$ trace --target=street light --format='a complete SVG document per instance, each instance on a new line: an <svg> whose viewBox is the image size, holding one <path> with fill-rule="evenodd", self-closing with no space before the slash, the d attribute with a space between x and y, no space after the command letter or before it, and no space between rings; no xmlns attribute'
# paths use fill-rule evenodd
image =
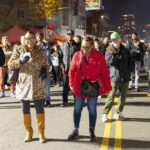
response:
<svg viewBox="0 0 150 150"><path fill-rule="evenodd" d="M104 19L104 15L103 16L102 14L101 19Z"/></svg>

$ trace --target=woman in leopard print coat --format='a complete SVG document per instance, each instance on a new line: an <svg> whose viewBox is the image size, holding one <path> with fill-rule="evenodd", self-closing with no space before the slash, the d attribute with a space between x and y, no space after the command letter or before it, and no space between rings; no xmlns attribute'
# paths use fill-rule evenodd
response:
<svg viewBox="0 0 150 150"><path fill-rule="evenodd" d="M45 124L44 103L44 96L45 98L44 91L44 84L43 79L47 74L48 62L47 57L45 54L44 50L37 47L36 44L36 39L34 33L33 33L29 31L25 35L25 47L20 46L16 48L13 52L12 56L9 61L7 66L11 69L20 69L18 79L16 86L16 98L21 100L22 107L23 113L23 118L26 131L27 132L26 137L24 141L27 142L32 141L33 131L31 124L30 105L30 101L34 101L35 106L37 115L38 128L39 134L39 139L41 143L47 142L46 141L44 134ZM43 70L43 72L40 71Z"/></svg>

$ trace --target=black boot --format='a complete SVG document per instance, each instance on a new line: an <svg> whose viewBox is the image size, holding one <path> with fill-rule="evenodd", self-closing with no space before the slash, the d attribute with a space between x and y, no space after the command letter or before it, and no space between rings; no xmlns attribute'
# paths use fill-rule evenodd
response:
<svg viewBox="0 0 150 150"><path fill-rule="evenodd" d="M79 134L78 130L76 129L74 130L73 131L68 137L68 140L71 141L75 140L78 136Z"/></svg>
<svg viewBox="0 0 150 150"><path fill-rule="evenodd" d="M92 142L96 142L97 140L95 133L93 128L90 128L90 141Z"/></svg>

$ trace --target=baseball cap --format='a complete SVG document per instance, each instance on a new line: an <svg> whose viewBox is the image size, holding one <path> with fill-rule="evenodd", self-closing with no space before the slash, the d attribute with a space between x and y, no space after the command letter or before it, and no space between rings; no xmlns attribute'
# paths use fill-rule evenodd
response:
<svg viewBox="0 0 150 150"><path fill-rule="evenodd" d="M121 36L118 32L113 32L110 37L111 40L117 39L122 37Z"/></svg>

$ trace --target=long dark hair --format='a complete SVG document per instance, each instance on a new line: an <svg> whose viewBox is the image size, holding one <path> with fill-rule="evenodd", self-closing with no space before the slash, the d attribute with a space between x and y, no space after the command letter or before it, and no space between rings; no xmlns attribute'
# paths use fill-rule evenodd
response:
<svg viewBox="0 0 150 150"><path fill-rule="evenodd" d="M24 36L26 36L26 34L34 35L32 36L36 39L35 33L31 31L27 31ZM23 47L26 49L28 48L26 44L25 43ZM35 46L36 48L36 43ZM26 39L26 38L25 37L25 39Z"/></svg>

